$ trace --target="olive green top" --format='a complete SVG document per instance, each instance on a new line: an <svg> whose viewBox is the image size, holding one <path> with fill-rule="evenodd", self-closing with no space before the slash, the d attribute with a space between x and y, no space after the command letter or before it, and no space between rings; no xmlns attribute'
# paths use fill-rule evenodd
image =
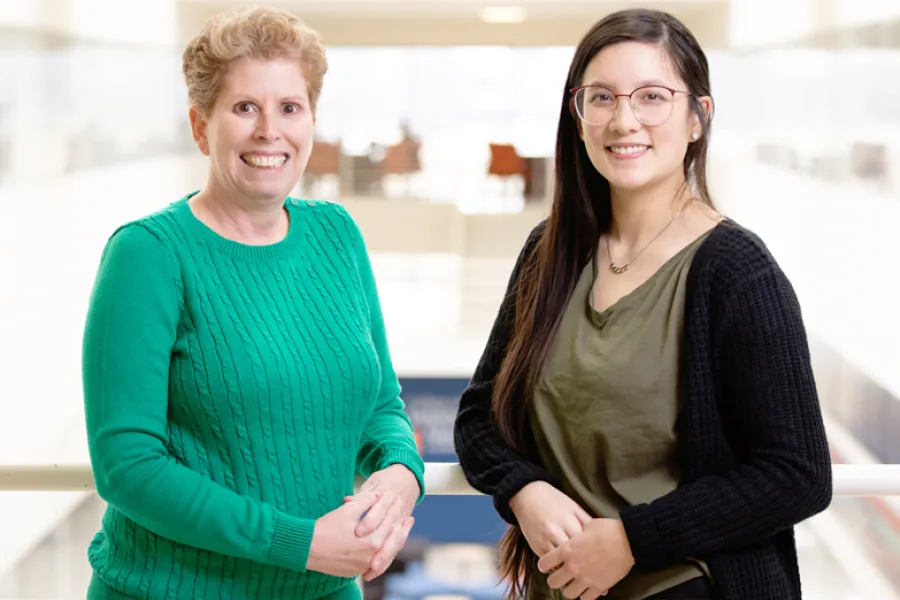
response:
<svg viewBox="0 0 900 600"><path fill-rule="evenodd" d="M693 257L705 234L676 254L643 284L600 313L593 308L591 300L597 267L593 261L585 266L563 316L534 396L530 419L540 454L547 469L563 481L564 491L595 517L617 518L621 507L649 502L674 490L678 482L675 424L681 404L679 376L686 280ZM706 566L699 562L687 562L661 571L647 573L634 570L610 591L605 600L640 600L706 573ZM545 576L538 575L539 582L531 591L529 598L563 598L562 592L548 589Z"/></svg>

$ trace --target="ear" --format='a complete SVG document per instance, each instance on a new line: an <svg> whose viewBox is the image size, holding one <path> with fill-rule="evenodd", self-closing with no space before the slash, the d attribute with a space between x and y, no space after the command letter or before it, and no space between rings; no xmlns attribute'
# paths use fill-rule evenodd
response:
<svg viewBox="0 0 900 600"><path fill-rule="evenodd" d="M204 117L195 106L191 106L189 110L189 118L191 126L193 138L201 153L207 156L209 155L209 145L207 137L207 123Z"/></svg>
<svg viewBox="0 0 900 600"><path fill-rule="evenodd" d="M713 112L713 103L711 98L707 96L704 96L697 99L704 117L705 123L707 127L711 120ZM695 113L692 118L692 129L691 140L698 140L703 134L704 129L698 116Z"/></svg>

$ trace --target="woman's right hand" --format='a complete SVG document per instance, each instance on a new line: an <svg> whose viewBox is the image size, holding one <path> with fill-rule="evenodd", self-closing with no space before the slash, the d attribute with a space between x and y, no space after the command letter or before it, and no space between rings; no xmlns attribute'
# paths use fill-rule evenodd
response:
<svg viewBox="0 0 900 600"><path fill-rule="evenodd" d="M583 531L584 526L592 517L573 500L550 484L542 481L536 481L525 486L510 500L509 505L516 517L523 534L532 550L537 556L541 557Z"/></svg>
<svg viewBox="0 0 900 600"><path fill-rule="evenodd" d="M379 528L366 537L357 537L355 531L362 518L381 496L377 493L362 493L354 496L340 507L328 513L316 520L306 569L340 577L356 577L369 570L371 559L383 546L390 531L385 528Z"/></svg>

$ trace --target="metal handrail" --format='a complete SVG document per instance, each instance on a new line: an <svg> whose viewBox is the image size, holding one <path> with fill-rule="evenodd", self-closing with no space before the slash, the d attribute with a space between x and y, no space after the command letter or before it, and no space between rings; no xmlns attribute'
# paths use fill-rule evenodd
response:
<svg viewBox="0 0 900 600"><path fill-rule="evenodd" d="M85 492L95 491L95 486L91 466L86 463L56 463L52 464L20 464L0 465L0 492L30 491ZM900 496L900 464L849 465L836 463L833 467L834 494L840 496ZM478 495L477 491L468 485L460 467L455 463L426 463L426 490L429 495Z"/></svg>

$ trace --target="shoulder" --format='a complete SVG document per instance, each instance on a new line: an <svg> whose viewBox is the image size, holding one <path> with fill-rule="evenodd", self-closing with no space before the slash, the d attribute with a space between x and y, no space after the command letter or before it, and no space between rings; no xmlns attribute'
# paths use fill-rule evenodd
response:
<svg viewBox="0 0 900 600"><path fill-rule="evenodd" d="M344 206L336 202L323 200L288 198L287 205L291 214L305 220L313 226L313 234L345 237L354 241L361 237L360 230L356 222Z"/></svg>
<svg viewBox="0 0 900 600"><path fill-rule="evenodd" d="M520 252L519 258L519 262L521 262L533 255L541 240L547 227L547 219L545 218L538 222L531 230L528 235Z"/></svg>
<svg viewBox="0 0 900 600"><path fill-rule="evenodd" d="M303 214L312 215L319 217L349 218L349 214L344 206L337 202L328 200L308 199L290 197L286 200L286 204L291 211Z"/></svg>
<svg viewBox="0 0 900 600"><path fill-rule="evenodd" d="M547 220L545 217L535 225L530 232L526 241L526 248L535 248L542 237L547 226Z"/></svg>
<svg viewBox="0 0 900 600"><path fill-rule="evenodd" d="M324 259L331 261L348 259L347 265L358 269L363 265L368 265L369 261L368 249L362 232L356 221L345 207L337 202L318 200L289 198L287 204L291 217L301 219L304 223L304 231L315 246L317 255Z"/></svg>
<svg viewBox="0 0 900 600"><path fill-rule="evenodd" d="M148 249L169 250L185 237L178 232L183 228L178 224L183 221L189 195L152 212L124 223L117 227L112 233L108 241L120 244L133 245Z"/></svg>
<svg viewBox="0 0 900 600"><path fill-rule="evenodd" d="M696 284L709 287L711 293L727 294L740 289L763 274L776 274L780 277L784 275L778 262L761 237L753 231L731 220L726 220L715 227L698 250L694 260L693 277Z"/></svg>
<svg viewBox="0 0 900 600"><path fill-rule="evenodd" d="M164 223L160 223L156 213L151 215L127 222L119 226L112 232L107 241L106 251L127 252L146 257L152 256L165 257L171 254L172 237Z"/></svg>
<svg viewBox="0 0 900 600"><path fill-rule="evenodd" d="M120 225L110 235L102 251L94 280L95 293L100 290L109 292L121 302L127 302L126 298L142 302L154 297L159 298L178 294L177 290L181 290L178 261L166 238L159 235L152 221L142 218Z"/></svg>
<svg viewBox="0 0 900 600"><path fill-rule="evenodd" d="M181 202L186 202L185 198L150 213L119 225L112 231L107 240L101 256L101 268L109 269L113 263L120 265L129 265L141 272L146 273L153 271L168 278L173 277L179 271L177 246L184 243L185 237L179 225Z"/></svg>

